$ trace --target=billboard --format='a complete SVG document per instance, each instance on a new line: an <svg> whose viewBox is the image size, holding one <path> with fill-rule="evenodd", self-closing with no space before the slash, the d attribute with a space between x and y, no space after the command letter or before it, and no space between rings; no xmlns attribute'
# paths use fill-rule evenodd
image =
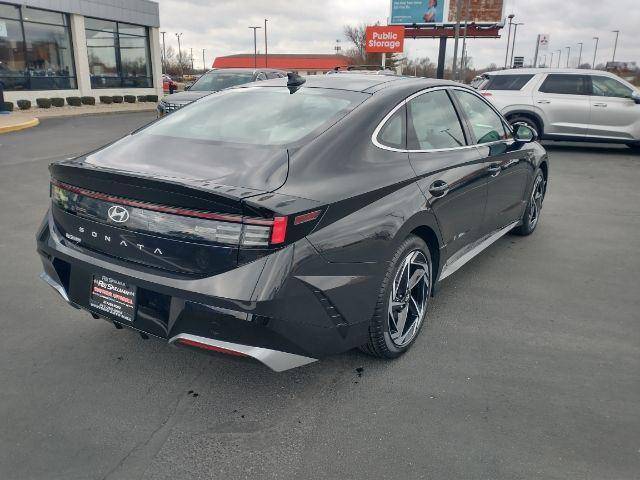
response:
<svg viewBox="0 0 640 480"><path fill-rule="evenodd" d="M403 51L404 37L404 27L400 26L369 26L366 28L365 45L365 50L369 53L399 53Z"/></svg>
<svg viewBox="0 0 640 480"><path fill-rule="evenodd" d="M447 25L455 24L456 18L456 0L395 0L391 0L390 25L432 25L436 24ZM461 23L466 20L470 23L485 25L503 24L504 12L504 0L458 0L461 4Z"/></svg>

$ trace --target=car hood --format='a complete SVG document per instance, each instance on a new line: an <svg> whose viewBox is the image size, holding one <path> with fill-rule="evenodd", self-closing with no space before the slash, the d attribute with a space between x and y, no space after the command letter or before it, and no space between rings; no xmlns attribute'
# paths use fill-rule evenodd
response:
<svg viewBox="0 0 640 480"><path fill-rule="evenodd" d="M209 95L215 92L207 91L185 91L176 93L163 97L163 101L170 103L189 103L199 99L205 96Z"/></svg>
<svg viewBox="0 0 640 480"><path fill-rule="evenodd" d="M143 129L97 151L77 159L87 168L105 169L142 177L168 180L185 184L198 184L209 183L250 189L261 192L272 192L284 185L288 172L288 150L282 147L266 147L251 145L230 144L147 134Z"/></svg>

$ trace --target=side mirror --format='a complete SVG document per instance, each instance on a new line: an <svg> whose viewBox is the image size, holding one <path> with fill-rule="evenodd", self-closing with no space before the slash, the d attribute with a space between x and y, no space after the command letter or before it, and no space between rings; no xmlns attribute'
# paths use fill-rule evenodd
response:
<svg viewBox="0 0 640 480"><path fill-rule="evenodd" d="M634 101L636 104L640 104L640 92L634 90L632 93L631 97Z"/></svg>
<svg viewBox="0 0 640 480"><path fill-rule="evenodd" d="M524 143L529 143L534 141L538 138L538 134L535 129L524 123L517 123L513 124L514 132L514 138L517 142Z"/></svg>

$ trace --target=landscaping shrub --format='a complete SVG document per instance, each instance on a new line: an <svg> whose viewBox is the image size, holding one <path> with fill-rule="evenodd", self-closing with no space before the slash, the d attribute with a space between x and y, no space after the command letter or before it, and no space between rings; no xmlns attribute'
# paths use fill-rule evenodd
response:
<svg viewBox="0 0 640 480"><path fill-rule="evenodd" d="M18 106L20 110L27 110L31 108L31 102L28 100L18 100L17 102L17 106Z"/></svg>
<svg viewBox="0 0 640 480"><path fill-rule="evenodd" d="M135 103L136 101L136 96L132 95L125 95L124 97L124 101L127 103Z"/></svg>
<svg viewBox="0 0 640 480"><path fill-rule="evenodd" d="M65 99L61 97L55 97L49 99L51 103L52 106L57 107L63 107L65 103Z"/></svg>
<svg viewBox="0 0 640 480"><path fill-rule="evenodd" d="M14 104L11 102L4 102L3 105L3 111L7 111L12 112L14 109Z"/></svg>
<svg viewBox="0 0 640 480"><path fill-rule="evenodd" d="M81 97L81 103L84 105L95 105L96 103L95 97L89 96L85 96Z"/></svg>
<svg viewBox="0 0 640 480"><path fill-rule="evenodd" d="M111 96L100 96L99 99L101 103L105 104L109 104L113 103L113 100Z"/></svg>
<svg viewBox="0 0 640 480"><path fill-rule="evenodd" d="M114 96L112 97L113 103L114 103L118 104L123 103L123 96Z"/></svg>
<svg viewBox="0 0 640 480"><path fill-rule="evenodd" d="M82 105L81 97L73 96L71 97L66 97L67 104L71 106L75 106L78 107Z"/></svg>
<svg viewBox="0 0 640 480"><path fill-rule="evenodd" d="M51 107L51 100L47 98L37 98L36 100L36 104L41 108L47 109Z"/></svg>
<svg viewBox="0 0 640 480"><path fill-rule="evenodd" d="M158 96L156 95L147 95L147 101L150 102L154 102L154 103L158 102Z"/></svg>
<svg viewBox="0 0 640 480"><path fill-rule="evenodd" d="M147 100L147 96L145 95L141 95L137 96L138 103L139 102L146 102Z"/></svg>

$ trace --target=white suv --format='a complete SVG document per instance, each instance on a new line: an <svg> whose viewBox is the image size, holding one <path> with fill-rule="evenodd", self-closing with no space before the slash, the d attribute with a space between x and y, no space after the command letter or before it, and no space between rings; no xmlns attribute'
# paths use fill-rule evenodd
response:
<svg viewBox="0 0 640 480"><path fill-rule="evenodd" d="M573 69L546 69L517 69L489 72L483 75L483 81L476 81L474 86L501 111L510 123L525 123L537 130L541 138L553 140L589 141L623 143L640 150L640 93L636 87L614 75L604 71Z"/></svg>

